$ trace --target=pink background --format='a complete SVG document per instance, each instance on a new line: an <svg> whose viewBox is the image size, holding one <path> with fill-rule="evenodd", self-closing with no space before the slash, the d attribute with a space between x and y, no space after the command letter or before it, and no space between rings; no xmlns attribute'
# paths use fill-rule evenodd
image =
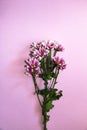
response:
<svg viewBox="0 0 87 130"><path fill-rule="evenodd" d="M3 130L41 130L41 121L39 105L36 98L33 94L34 90L33 87L33 83L31 77L24 76L24 59L28 57L28 46L31 41L35 41L51 39L59 41L65 48L63 55L67 63L67 69L60 73L57 87L63 90L63 96L58 102L54 102L55 108L50 112L51 116L51 120L48 123L48 130L87 130L87 0L28 0L0 0L0 26L1 24L0 31L0 54L1 58L0 59L0 127Z"/></svg>

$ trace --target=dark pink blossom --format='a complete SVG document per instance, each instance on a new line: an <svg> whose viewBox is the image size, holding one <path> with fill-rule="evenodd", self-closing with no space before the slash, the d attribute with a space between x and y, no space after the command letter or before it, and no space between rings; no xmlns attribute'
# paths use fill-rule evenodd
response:
<svg viewBox="0 0 87 130"><path fill-rule="evenodd" d="M29 60L29 66L31 66L31 68L35 68L39 67L40 64L38 60L33 58Z"/></svg>
<svg viewBox="0 0 87 130"><path fill-rule="evenodd" d="M36 50L31 50L29 54L31 58L36 58L37 59L39 57L38 52L38 50L34 49Z"/></svg>
<svg viewBox="0 0 87 130"><path fill-rule="evenodd" d="M55 64L59 64L60 62L60 61L59 57L55 57L53 60Z"/></svg>
<svg viewBox="0 0 87 130"><path fill-rule="evenodd" d="M43 58L47 55L49 51L47 50L43 47L41 48L39 48L37 55L42 58Z"/></svg>
<svg viewBox="0 0 87 130"><path fill-rule="evenodd" d="M35 43L37 42L35 42L30 45L30 49L31 49L29 54L30 56L31 57L35 57L33 58L40 59L46 57L46 56L48 53L49 52L46 48L46 42L44 41L40 42Z"/></svg>
<svg viewBox="0 0 87 130"><path fill-rule="evenodd" d="M53 41L47 41L46 45L47 49L51 49L55 47L55 42Z"/></svg>
<svg viewBox="0 0 87 130"><path fill-rule="evenodd" d="M40 50L38 49L40 48L45 48L46 44L46 42L44 41L40 42L37 42L36 47L36 49Z"/></svg>
<svg viewBox="0 0 87 130"><path fill-rule="evenodd" d="M38 75L39 73L39 68L35 69L37 68L33 68L29 67L29 73L31 74Z"/></svg>
<svg viewBox="0 0 87 130"><path fill-rule="evenodd" d="M59 57L55 57L53 60L55 64L59 65L59 68L62 70L66 68L66 66L65 62L63 58L60 59Z"/></svg>
<svg viewBox="0 0 87 130"><path fill-rule="evenodd" d="M34 73L35 75L39 73L40 63L37 59L31 58L33 59L30 59L28 63L29 63L28 69L30 74Z"/></svg>
<svg viewBox="0 0 87 130"><path fill-rule="evenodd" d="M56 51L63 51L64 49L62 45L60 44L58 45L56 45L55 48Z"/></svg>
<svg viewBox="0 0 87 130"><path fill-rule="evenodd" d="M61 58L60 61L61 66L60 69L62 70L66 68L65 60Z"/></svg>
<svg viewBox="0 0 87 130"><path fill-rule="evenodd" d="M36 42L32 42L30 45L31 50L32 49L35 49L37 43Z"/></svg>
<svg viewBox="0 0 87 130"><path fill-rule="evenodd" d="M29 56L30 54L30 57L33 57L37 59L41 59L47 56L49 52L48 50L43 47L41 47L32 51L31 49Z"/></svg>

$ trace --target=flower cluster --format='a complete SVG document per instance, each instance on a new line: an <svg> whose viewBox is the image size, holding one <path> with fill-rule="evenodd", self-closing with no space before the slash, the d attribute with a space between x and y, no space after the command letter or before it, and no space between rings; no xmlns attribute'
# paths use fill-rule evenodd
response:
<svg viewBox="0 0 87 130"><path fill-rule="evenodd" d="M50 119L50 115L48 115L48 113L54 106L52 101L59 100L62 95L62 90L55 88L56 81L60 70L62 70L66 68L66 65L64 59L59 57L58 54L58 52L62 52L64 49L62 45L58 44L58 42L50 40L47 41L35 42L33 42L30 46L30 50L29 57L26 61L25 59L25 64L26 74L30 74L32 77L35 89L35 94L37 94L37 97L40 105L42 109L43 120L44 130L47 130L47 123ZM42 90L41 88L38 84L37 79L37 77L41 78L43 80L44 84L44 88ZM42 97L42 98L39 97L43 96Z"/></svg>
<svg viewBox="0 0 87 130"><path fill-rule="evenodd" d="M63 70L64 68L65 70L66 66L64 59L57 57L56 58L56 54L57 52L61 52L65 49L61 46L63 45L58 44L56 41L48 40L49 41L34 42L30 45L30 48L29 59L25 61L26 65L25 64L26 70L26 72L31 74L32 76L32 74L39 75L41 72L41 63L43 58L45 61L48 60L48 56L50 55L50 56L51 60L50 58L52 64L53 64L54 67L55 65L59 67L59 69ZM46 64L46 62L45 62L42 64Z"/></svg>

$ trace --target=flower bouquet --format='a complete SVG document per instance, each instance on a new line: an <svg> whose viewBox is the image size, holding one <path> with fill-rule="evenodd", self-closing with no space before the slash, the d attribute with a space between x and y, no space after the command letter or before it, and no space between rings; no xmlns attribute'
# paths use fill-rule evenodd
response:
<svg viewBox="0 0 87 130"><path fill-rule="evenodd" d="M63 45L58 44L58 42L49 40L48 41L34 42L31 44L30 45L30 50L29 57L26 61L25 59L25 72L26 74L30 74L32 77L35 89L35 94L36 94L42 111L43 119L43 130L48 130L47 127L47 123L50 119L50 116L48 112L54 107L53 102L53 101L58 100L59 100L62 95L62 90L58 90L55 86L57 83L57 78L59 74L59 71L65 69L66 67L66 66L65 62L63 58L59 58L58 53L59 52L61 52L65 49L61 46ZM43 90L38 84L37 82L37 78L38 78L42 79L44 86Z"/></svg>

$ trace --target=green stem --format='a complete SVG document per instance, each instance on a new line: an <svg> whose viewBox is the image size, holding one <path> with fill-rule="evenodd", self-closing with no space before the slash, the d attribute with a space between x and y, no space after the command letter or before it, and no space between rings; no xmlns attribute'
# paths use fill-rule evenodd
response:
<svg viewBox="0 0 87 130"><path fill-rule="evenodd" d="M55 78L53 78L52 82L50 87L53 88L54 88L57 78L59 73L59 69L57 67L55 71L55 72L57 75L57 77Z"/></svg>
<svg viewBox="0 0 87 130"><path fill-rule="evenodd" d="M43 122L44 126L44 130L47 130L47 119L45 118L47 118L46 105L47 96L45 95L44 94L43 101L43 105L42 112L44 120ZM47 81L46 79L44 85L45 85L45 89L47 89L48 82Z"/></svg>
<svg viewBox="0 0 87 130"><path fill-rule="evenodd" d="M38 93L37 96L39 103L42 109L42 106Z"/></svg>
<svg viewBox="0 0 87 130"><path fill-rule="evenodd" d="M44 119L43 120L44 130L47 130L47 122L46 118L47 114L46 109L46 103L45 105L46 100L46 96L44 96L43 106L42 111L43 117Z"/></svg>
<svg viewBox="0 0 87 130"><path fill-rule="evenodd" d="M44 130L47 130L47 125L46 116L46 112L44 112Z"/></svg>
<svg viewBox="0 0 87 130"><path fill-rule="evenodd" d="M41 107L42 109L42 104L39 97L38 92L39 89L34 75L32 73L32 76L35 88L35 92L37 95L38 100Z"/></svg>
<svg viewBox="0 0 87 130"><path fill-rule="evenodd" d="M55 49L53 56L55 56L57 52Z"/></svg>

